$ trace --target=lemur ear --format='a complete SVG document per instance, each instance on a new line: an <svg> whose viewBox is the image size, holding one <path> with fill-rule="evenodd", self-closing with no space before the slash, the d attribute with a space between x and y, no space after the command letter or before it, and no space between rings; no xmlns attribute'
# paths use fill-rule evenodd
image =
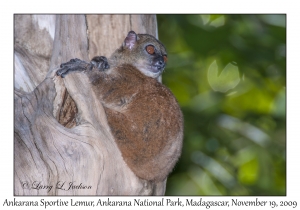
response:
<svg viewBox="0 0 300 210"><path fill-rule="evenodd" d="M129 48L131 50L136 43L138 39L137 35L134 31L130 31L124 41L123 46Z"/></svg>

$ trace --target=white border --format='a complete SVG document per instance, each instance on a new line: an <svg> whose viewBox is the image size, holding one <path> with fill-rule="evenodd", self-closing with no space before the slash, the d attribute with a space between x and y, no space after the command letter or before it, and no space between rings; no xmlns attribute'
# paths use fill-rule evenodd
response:
<svg viewBox="0 0 300 210"><path fill-rule="evenodd" d="M298 4L294 1L267 1L261 0L243 1L239 0L229 1L220 0L210 1L144 1L110 1L106 2L98 1L59 1L55 0L49 1L36 1L28 0L26 1L17 1L11 2L7 1L1 4L1 40L1 84L0 93L2 101L0 110L1 122L0 126L1 130L0 163L1 168L0 201L1 209L5 198L13 200L13 114L13 24L13 14L16 13L117 13L148 13L152 14L167 13L175 13L179 14L192 13L204 13L209 14L224 13L228 14L235 13L276 13L287 14L287 196L273 197L259 197L259 200L277 201L284 200L297 201L300 206L299 192L300 186L299 181L300 170L299 163L300 139L299 131L300 89L299 74L300 70L299 65L299 55L300 43L299 22L300 22ZM240 200L255 200L255 197L210 197L205 196L203 199L208 200L230 200L236 198ZM51 200L59 199L68 200L72 198L76 200L93 200L97 201L99 197L51 197L44 199ZM15 197L19 200L35 200L40 201L43 197ZM140 207L126 207L126 209L140 209ZM113 197L119 201L122 197ZM188 197L181 197L182 201ZM270 206L263 209L272 209ZM218 207L210 207L214 209L218 209ZM175 196L170 198L176 200ZM33 209L42 209L42 207L36 208Z"/></svg>

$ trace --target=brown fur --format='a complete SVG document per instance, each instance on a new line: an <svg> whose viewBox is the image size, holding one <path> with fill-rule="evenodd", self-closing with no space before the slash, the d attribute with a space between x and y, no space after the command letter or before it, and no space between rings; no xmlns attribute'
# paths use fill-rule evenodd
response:
<svg viewBox="0 0 300 210"><path fill-rule="evenodd" d="M127 64L124 64L110 69L108 73L104 72L91 71L89 74L90 79L94 86L94 90L104 105L110 127L119 148L125 161L131 169L138 177L148 180L160 181L164 180L171 171L180 156L182 147L183 121L181 110L175 98L169 89L155 79L144 75L138 69L131 65Z"/></svg>
<svg viewBox="0 0 300 210"><path fill-rule="evenodd" d="M121 47L115 51L109 59L102 56L97 56L89 63L76 58L62 64L56 74L62 77L73 71L82 71L86 70L90 80L93 85L93 89L102 103L106 112L107 118L113 135L125 161L132 171L140 178L157 182L165 180L177 161L181 153L183 133L183 117L179 106L175 98L169 89L157 81L165 66L167 59L167 55L165 47L155 37L145 34L140 34L130 31L124 41Z"/></svg>
<svg viewBox="0 0 300 210"><path fill-rule="evenodd" d="M132 171L140 178L157 182L165 180L168 175L172 170L178 159L181 154L183 134L183 117L179 106L171 91L162 84L157 81L165 66L167 59L167 55L165 47L155 37L145 34L140 34L130 31L124 41L121 47L115 51L109 59L102 56L95 56L90 63L75 58L66 63L61 64L61 69L57 70L57 75L64 77L69 73L73 71L86 71L94 90L104 107L111 130L113 135L125 161Z"/></svg>

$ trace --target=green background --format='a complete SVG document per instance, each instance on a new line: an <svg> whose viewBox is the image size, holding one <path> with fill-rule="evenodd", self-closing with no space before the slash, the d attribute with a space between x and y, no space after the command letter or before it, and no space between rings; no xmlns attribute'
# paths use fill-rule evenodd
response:
<svg viewBox="0 0 300 210"><path fill-rule="evenodd" d="M176 97L183 111L185 125L183 150L182 155L174 170L168 179L166 195L286 195L286 15L204 15L157 15L159 38L166 47L168 52L168 63L163 76L163 83L170 88Z"/></svg>

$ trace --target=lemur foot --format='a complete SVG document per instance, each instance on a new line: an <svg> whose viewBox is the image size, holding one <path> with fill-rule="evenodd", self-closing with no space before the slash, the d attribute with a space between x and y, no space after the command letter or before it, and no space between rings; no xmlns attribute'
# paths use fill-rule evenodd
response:
<svg viewBox="0 0 300 210"><path fill-rule="evenodd" d="M84 61L77 58L73 59L72 58L69 62L63 63L60 65L60 69L56 72L57 75L62 77L63 78L68 74L73 71L83 71L87 69L90 65L90 64Z"/></svg>
<svg viewBox="0 0 300 210"><path fill-rule="evenodd" d="M100 71L103 71L110 68L108 67L110 67L107 61L107 58L103 56L97 56L93 58L90 63L88 63L84 61L77 58L73 59L72 58L69 62L63 63L60 65L60 69L56 72L57 75L62 77L63 78L68 74L73 71L84 71L88 69L89 70L93 70L94 68Z"/></svg>

